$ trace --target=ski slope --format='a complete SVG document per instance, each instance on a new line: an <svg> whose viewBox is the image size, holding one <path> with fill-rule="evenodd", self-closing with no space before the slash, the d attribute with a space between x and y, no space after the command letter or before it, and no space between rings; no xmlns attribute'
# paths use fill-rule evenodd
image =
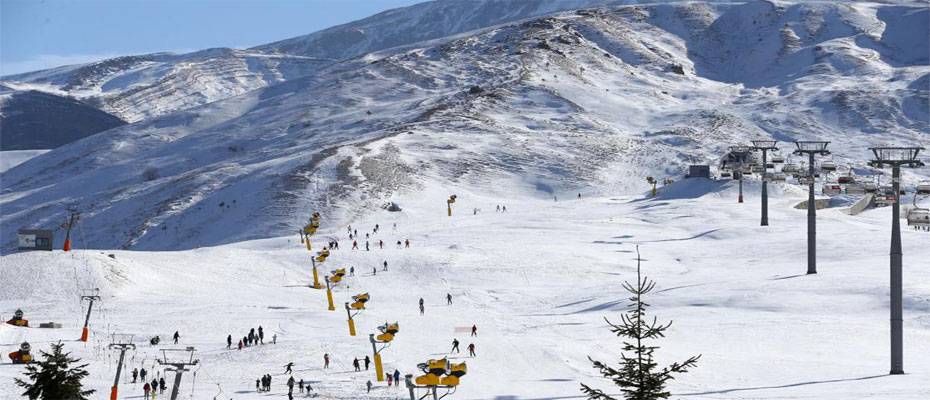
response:
<svg viewBox="0 0 930 400"><path fill-rule="evenodd" d="M587 357L614 361L620 345L602 319L616 320L627 304L620 283L635 278L635 245L641 246L644 273L659 283L648 299L651 314L674 323L656 355L662 365L702 353L698 368L669 384L675 399L927 399L930 392L930 282L928 233L904 229L905 376L889 376L888 252L890 208L850 216L835 208L818 211L819 275L805 275L805 211L792 208L805 197L796 190L772 187L770 227L759 227L758 186L746 182L746 203L737 204L734 182L691 180L668 186L654 200L637 195L575 198L575 193L556 193L558 201L514 188L510 196L488 196L489 191L438 182L393 196L403 212L375 212L350 221L361 235L378 223L383 229L371 239L387 241L385 249L351 250L344 225L333 226L325 214L315 245L335 236L340 244L320 269L355 266L356 274L334 292L337 307L359 292L371 293L368 309L355 318L359 336L349 338L343 308L327 312L324 292L308 288L310 269L307 251L289 231L279 237L183 251L89 251L16 253L0 257L0 311L6 319L19 306L33 323L56 321L66 325L61 329L0 327L4 355L25 339L39 350L58 340L90 365L88 382L103 399L114 379L115 353L105 350L109 332L136 334L139 348L130 354L120 387L121 398L142 398L141 384L129 384L130 366L151 369L159 349L194 345L201 364L183 377L181 399L241 399L280 398L286 395L284 364L295 362L295 377L310 381L321 399L403 399L407 392L378 383L369 395L363 388L374 372L352 372L351 360L370 353L367 334L386 321L400 322L400 333L384 354L385 370L414 374L415 364L448 355L452 338L478 346L475 359L453 353L451 360L468 362L469 371L453 399L580 399L579 381L608 389L608 382L593 375ZM77 289L99 286L103 298L91 318L92 336L87 344L77 342L83 317ZM224 349L227 333L239 338L260 325L279 342L237 351ZM17 388L9 383L24 367L10 365L5 357L0 373L0 398L16 398ZM254 380L267 372L274 376L272 393L256 394ZM445 198L452 193L459 195L451 218L445 216ZM333 368L322 370L323 353L333 356ZM180 346L167 344L175 329L181 334ZM410 249L396 249L396 240L411 239ZM163 345L151 347L146 339L160 334ZM417 299L425 298L426 315L418 316ZM476 339L464 331L474 323L479 328ZM494 212L495 204L507 205L507 213ZM454 305L445 305L446 292L454 295ZM388 272L379 271L383 260L390 262ZM77 230L76 243L80 248L83 232Z"/></svg>

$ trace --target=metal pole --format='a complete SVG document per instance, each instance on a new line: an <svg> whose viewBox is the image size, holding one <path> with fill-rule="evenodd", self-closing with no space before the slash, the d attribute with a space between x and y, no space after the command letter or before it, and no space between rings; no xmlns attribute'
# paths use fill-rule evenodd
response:
<svg viewBox="0 0 930 400"><path fill-rule="evenodd" d="M169 400L176 400L178 396L180 389L181 379L182 375L185 370L181 365L175 370L176 374L171 396Z"/></svg>
<svg viewBox="0 0 930 400"><path fill-rule="evenodd" d="M892 169L893 179L892 187L894 191L895 199L892 209L892 224L890 258L890 270L891 302L890 318L891 328L891 367L890 374L903 374L903 329L902 318L903 314L902 301L902 286L903 282L902 263L902 246L900 230L900 165L894 164Z"/></svg>
<svg viewBox="0 0 930 400"><path fill-rule="evenodd" d="M762 207L761 222L761 226L768 226L768 209L767 186L767 179L766 177L768 168L767 167L767 149L762 149L763 170L762 181L762 190L761 194L762 198L761 203Z"/></svg>
<svg viewBox="0 0 930 400"><path fill-rule="evenodd" d="M84 324L84 328L86 329L87 328L89 324L89 320L94 302L94 301L93 297L89 299L89 304Z"/></svg>
<svg viewBox="0 0 930 400"><path fill-rule="evenodd" d="M111 390L111 400L116 400L117 398L119 378L120 378L122 367L126 350L126 348L124 347L120 349L120 355L117 368L113 386Z"/></svg>
<svg viewBox="0 0 930 400"><path fill-rule="evenodd" d="M410 400L416 400L415 398L415 394L414 389L415 387L412 381L413 374L406 374L405 377L405 384L409 391Z"/></svg>
<svg viewBox="0 0 930 400"><path fill-rule="evenodd" d="M807 274L817 274L816 265L816 211L814 185L814 152L809 152L809 180L808 213L808 267Z"/></svg>
<svg viewBox="0 0 930 400"><path fill-rule="evenodd" d="M742 172L740 172L738 181L739 185L739 194L738 201L739 203L743 203L743 177Z"/></svg>

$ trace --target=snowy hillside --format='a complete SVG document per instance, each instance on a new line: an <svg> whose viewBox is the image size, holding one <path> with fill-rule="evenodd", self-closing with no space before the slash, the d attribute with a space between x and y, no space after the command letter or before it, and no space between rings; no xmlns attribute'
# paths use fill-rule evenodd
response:
<svg viewBox="0 0 930 400"><path fill-rule="evenodd" d="M753 2L721 5L687 3L584 10L507 25L423 47L374 54L329 66L317 75L294 80L200 107L114 129L52 151L4 173L2 195L3 249L10 250L17 226L59 226L69 206L82 211L91 248L180 249L277 236L295 231L312 210L323 210L339 223L378 208L397 194L415 192L426 182L453 182L500 194L531 187L540 198L563 192L631 193L644 189L644 176L679 177L689 163L715 163L729 146L763 135L782 140L829 139L837 161L863 165L869 145L927 143L930 66L926 65L927 25L913 22L908 30L887 27L928 17L927 8L863 3L854 4ZM904 175L907 186L928 174L925 170ZM727 79L718 77L726 69L755 71L730 73Z"/></svg>
<svg viewBox="0 0 930 400"><path fill-rule="evenodd" d="M306 75L331 61L306 57L279 55L270 55L248 51L220 48L179 55L166 53L119 57L91 63L7 76L3 76L3 84L17 89L42 91L79 98L127 121L132 122L228 98L292 78Z"/></svg>
<svg viewBox="0 0 930 400"><path fill-rule="evenodd" d="M50 149L114 127L124 125L125 122L114 116L74 99L36 91L20 91L0 90L0 151L15 150Z"/></svg>
<svg viewBox="0 0 930 400"><path fill-rule="evenodd" d="M367 310L355 317L359 337L348 336L345 310L327 311L324 292L308 288L311 264L296 235L179 252L97 251L19 253L2 257L0 307L5 317L20 306L32 323L55 321L65 325L60 329L18 328L0 324L0 341L4 355L25 339L40 350L63 338L66 350L90 363L88 383L103 399L113 382L117 353L106 349L110 332L135 334L139 349L129 352L120 383L120 398L142 398L141 383L131 384L130 369L144 367L153 376L166 374L154 361L161 349L194 346L200 364L182 378L180 399L250 399L285 398L285 363L295 362L293 377L310 382L321 399L404 399L405 391L376 382L371 394L365 394L365 381L374 380L372 371L353 372L351 361L371 354L367 335L386 321L399 322L400 332L383 354L386 370L413 374L417 363L446 356L469 367L453 400L580 399L579 382L607 389L610 383L596 376L586 356L614 362L620 345L602 319L617 320L628 303L619 283L635 278L635 245L641 245L644 273L659 283L648 299L651 314L674 323L656 354L661 365L702 353L697 369L670 382L673 399L831 399L925 400L930 391L930 272L921 261L930 258L926 233L904 229L904 375L888 375L888 208L851 217L831 208L819 214L819 275L805 275L805 211L791 208L803 195L774 191L770 228L758 227L758 185L747 184L747 203L737 204L734 184L702 180L677 183L652 200L634 196L535 199L532 192L514 191L507 197L489 196L457 184L432 184L417 192L395 198L407 208L397 213L381 211L350 221L361 236L379 223L382 229L370 241L385 240L385 249L351 250L344 224L317 233L315 245L334 237L341 243L320 270L355 267L355 274L333 294L338 308L354 294L370 292ZM102 300L93 306L90 343L77 343L84 312L78 298L81 288L100 287ZM225 349L227 334L237 339L262 325L266 344L238 350ZM18 388L8 383L24 369L7 363L0 370L0 398L15 398ZM476 358L448 352L453 338L476 345ZM255 393L255 379L266 373L273 375L271 393ZM449 193L458 193L453 218L446 217L444 200ZM397 249L396 240L411 239L410 249ZM75 237L79 248L90 233L86 229ZM160 334L163 344L151 347L146 340ZM167 343L175 330L181 335L179 346ZM331 369L322 369L326 352L332 357ZM418 315L417 302L425 299L425 315ZM497 204L507 205L507 213L493 212ZM477 337L468 336L471 325L477 325ZM453 295L453 306L446 305L446 293Z"/></svg>

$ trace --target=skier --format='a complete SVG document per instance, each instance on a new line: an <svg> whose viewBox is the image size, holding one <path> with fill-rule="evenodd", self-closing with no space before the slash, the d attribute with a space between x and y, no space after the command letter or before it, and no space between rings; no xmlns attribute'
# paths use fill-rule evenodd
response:
<svg viewBox="0 0 930 400"><path fill-rule="evenodd" d="M373 267L373 275L376 275L377 271L376 267Z"/></svg>
<svg viewBox="0 0 930 400"><path fill-rule="evenodd" d="M153 399L154 399L158 391L159 384L157 379L153 379L152 384L151 382L152 394Z"/></svg>
<svg viewBox="0 0 930 400"><path fill-rule="evenodd" d="M496 212L500 212L501 208L500 205L497 205L496 208Z"/></svg>
<svg viewBox="0 0 930 400"><path fill-rule="evenodd" d="M358 249L358 245L357 241L353 240L353 243L352 250L356 250Z"/></svg>
<svg viewBox="0 0 930 400"><path fill-rule="evenodd" d="M354 266L353 266L351 267L350 268L350 276L354 276Z"/></svg>
<svg viewBox="0 0 930 400"><path fill-rule="evenodd" d="M395 223L393 223L393 230L397 231L396 230L397 228L397 224Z"/></svg>
<svg viewBox="0 0 930 400"><path fill-rule="evenodd" d="M372 387L372 383L369 379L366 383L367 388L367 392L370 393Z"/></svg>
<svg viewBox="0 0 930 400"><path fill-rule="evenodd" d="M388 262L385 260L383 263L383 270L386 271L388 270Z"/></svg>
<svg viewBox="0 0 930 400"><path fill-rule="evenodd" d="M419 301L419 306L420 314L423 315L424 315L425 310L424 306L424 302L423 298L420 298Z"/></svg>
<svg viewBox="0 0 930 400"><path fill-rule="evenodd" d="M506 206L504 206L506 205L502 206L502 212L506 212L507 210Z"/></svg>
<svg viewBox="0 0 930 400"><path fill-rule="evenodd" d="M143 385L144 397L145 399L149 399L149 393L151 389L149 383L146 382L144 386Z"/></svg>
<svg viewBox="0 0 930 400"><path fill-rule="evenodd" d="M295 383L293 376L290 376L287 382L289 396L292 395L293 390Z"/></svg>
<svg viewBox="0 0 930 400"><path fill-rule="evenodd" d="M370 238L368 233L365 234L366 238L366 241Z"/></svg>
<svg viewBox="0 0 930 400"><path fill-rule="evenodd" d="M276 344L276 336L277 338L276 334L273 334L272 339L272 343L275 344Z"/></svg>
<svg viewBox="0 0 930 400"><path fill-rule="evenodd" d="M179 341L180 336L178 331L176 331L173 336L174 342L174 344L178 344L178 339Z"/></svg>
<svg viewBox="0 0 930 400"><path fill-rule="evenodd" d="M365 243L366 251L370 251L369 244L368 240L367 239Z"/></svg>
<svg viewBox="0 0 930 400"><path fill-rule="evenodd" d="M358 358L356 357L353 361L353 365L356 372L359 372L360 370L360 366Z"/></svg>
<svg viewBox="0 0 930 400"><path fill-rule="evenodd" d="M394 378L394 380L399 387L400 383L400 373L396 368L393 374Z"/></svg>
<svg viewBox="0 0 930 400"><path fill-rule="evenodd" d="M298 383L299 393L303 393L304 389L304 383L303 379L300 379Z"/></svg>
<svg viewBox="0 0 930 400"><path fill-rule="evenodd" d="M330 358L328 353L324 354L324 369L328 369L329 367L330 362Z"/></svg>
<svg viewBox="0 0 930 400"><path fill-rule="evenodd" d="M477 336L477 329L476 325L473 324L472 328L471 329L471 336Z"/></svg>
<svg viewBox="0 0 930 400"><path fill-rule="evenodd" d="M452 342L452 349L450 352L450 353L455 352L455 353L459 353L459 342L456 337Z"/></svg>
<svg viewBox="0 0 930 400"><path fill-rule="evenodd" d="M376 224L374 230L376 233L379 229L379 224Z"/></svg>
<svg viewBox="0 0 930 400"><path fill-rule="evenodd" d="M166 382L163 376L162 378L159 378L159 394L164 394L164 393L166 389Z"/></svg>
<svg viewBox="0 0 930 400"><path fill-rule="evenodd" d="M387 374L387 385L388 387L392 386L392 384L393 376L391 374Z"/></svg>
<svg viewBox="0 0 930 400"><path fill-rule="evenodd" d="M405 239L405 248L409 248L410 247L410 243L409 239Z"/></svg>
<svg viewBox="0 0 930 400"><path fill-rule="evenodd" d="M263 344L263 342L264 334L263 329L260 325L258 328L258 337L261 344Z"/></svg>
<svg viewBox="0 0 930 400"><path fill-rule="evenodd" d="M475 347L474 343L470 343L468 347L468 350L471 357L475 357L476 356L475 351Z"/></svg>
<svg viewBox="0 0 930 400"><path fill-rule="evenodd" d="M256 379L256 391L261 392L262 390L260 383L263 383L264 379L264 375L261 379Z"/></svg>
<svg viewBox="0 0 930 400"><path fill-rule="evenodd" d="M290 374L292 373L292 368L294 364L293 362L289 362L289 363L285 365L285 373Z"/></svg>
<svg viewBox="0 0 930 400"><path fill-rule="evenodd" d="M365 369L365 370L369 370L370 362L370 360L368 356L366 355L364 359Z"/></svg>
<svg viewBox="0 0 930 400"><path fill-rule="evenodd" d="M379 238L379 248L382 249L383 249L383 240L380 240Z"/></svg>
<svg viewBox="0 0 930 400"><path fill-rule="evenodd" d="M400 249L402 245L401 241L399 239L396 243L398 249Z"/></svg>
<svg viewBox="0 0 930 400"><path fill-rule="evenodd" d="M238 342L238 350L241 351L243 347L243 341L240 339Z"/></svg>
<svg viewBox="0 0 930 400"><path fill-rule="evenodd" d="M146 369L143 366L140 371L140 380L143 382L145 382L147 373Z"/></svg>
<svg viewBox="0 0 930 400"><path fill-rule="evenodd" d="M134 368L132 372L132 383L136 383L138 374L139 372L137 368Z"/></svg>
<svg viewBox="0 0 930 400"><path fill-rule="evenodd" d="M232 338L230 333L227 338L227 349L230 349L232 344Z"/></svg>
<svg viewBox="0 0 930 400"><path fill-rule="evenodd" d="M253 328L251 328L248 334L248 340L250 346L253 342L255 337L255 329Z"/></svg>
<svg viewBox="0 0 930 400"><path fill-rule="evenodd" d="M447 305L452 305L452 297L450 293L447 293Z"/></svg>

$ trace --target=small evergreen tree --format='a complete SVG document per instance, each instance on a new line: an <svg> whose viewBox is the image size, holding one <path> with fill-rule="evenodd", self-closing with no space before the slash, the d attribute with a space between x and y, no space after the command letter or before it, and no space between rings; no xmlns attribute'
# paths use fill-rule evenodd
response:
<svg viewBox="0 0 930 400"><path fill-rule="evenodd" d="M630 308L626 313L621 315L621 324L614 324L605 318L612 331L619 337L624 338L619 368L614 368L602 362L589 358L601 375L612 380L614 384L620 387L624 398L628 400L651 400L668 398L671 394L665 390L666 381L674 379L673 374L685 373L696 364L701 355L693 356L681 363L674 363L660 370L652 354L659 346L650 346L643 342L650 340L654 340L664 337L664 331L671 326L671 322L661 325L654 316L651 323L646 316L646 309L649 305L641 298L653 290L656 283L641 275L639 250L637 245L637 282L635 286L627 281L623 283L624 289L632 294ZM601 390L592 388L581 383L583 393L591 400L618 400Z"/></svg>
<svg viewBox="0 0 930 400"><path fill-rule="evenodd" d="M70 364L81 360L69 357L71 353L62 353L63 343L52 344L52 353L41 351L44 360L27 365L25 374L31 382L26 381L16 378L14 383L27 389L22 395L32 400L87 400L89 395L95 392L94 390L83 390L81 380L89 375L85 369L86 364L70 368Z"/></svg>

